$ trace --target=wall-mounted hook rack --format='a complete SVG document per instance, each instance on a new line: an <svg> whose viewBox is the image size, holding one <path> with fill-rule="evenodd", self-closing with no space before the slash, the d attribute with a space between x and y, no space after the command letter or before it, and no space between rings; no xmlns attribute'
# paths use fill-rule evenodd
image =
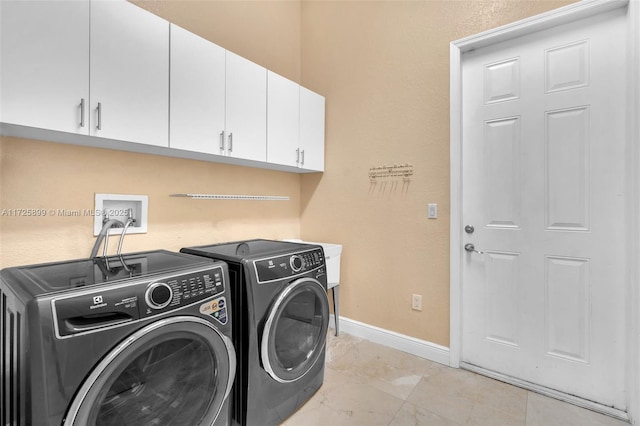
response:
<svg viewBox="0 0 640 426"><path fill-rule="evenodd" d="M379 180L390 180L401 179L404 181L410 180L414 172L413 165L406 163L407 164L397 165L387 166L387 165L371 167L369 170L369 177L371 182L375 182Z"/></svg>

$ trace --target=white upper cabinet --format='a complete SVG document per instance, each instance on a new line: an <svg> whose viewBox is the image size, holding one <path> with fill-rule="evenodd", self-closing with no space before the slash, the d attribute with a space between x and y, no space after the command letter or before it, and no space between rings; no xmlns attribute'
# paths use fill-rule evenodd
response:
<svg viewBox="0 0 640 426"><path fill-rule="evenodd" d="M317 93L300 86L300 150L301 154L300 165L301 168L312 171L324 171L325 122L325 98Z"/></svg>
<svg viewBox="0 0 640 426"><path fill-rule="evenodd" d="M80 144L289 171L307 172L324 171L324 98L295 83L124 0L0 0L0 134L11 136Z"/></svg>
<svg viewBox="0 0 640 426"><path fill-rule="evenodd" d="M223 154L225 142L224 134L225 128L225 49L171 23L170 90L170 133L169 146L172 148L211 154Z"/></svg>
<svg viewBox="0 0 640 426"><path fill-rule="evenodd" d="M226 51L226 125L225 154L237 158L266 162L266 130L267 108L267 72L265 68L258 65L229 51Z"/></svg>
<svg viewBox="0 0 640 426"><path fill-rule="evenodd" d="M268 117L267 132L267 161L271 164L277 164L295 167L309 171L324 171L324 127L325 101L323 97L273 72L268 72L268 106L267 113Z"/></svg>
<svg viewBox="0 0 640 426"><path fill-rule="evenodd" d="M268 94L267 99L267 159L268 163L286 165L295 167L299 165L300 159L299 138L300 88L298 84L270 71L269 70L267 81Z"/></svg>
<svg viewBox="0 0 640 426"><path fill-rule="evenodd" d="M100 1L91 2L91 109L90 113L91 135L124 141L168 147L169 85L169 23L162 19L124 0Z"/></svg>
<svg viewBox="0 0 640 426"><path fill-rule="evenodd" d="M0 121L7 123L66 132L87 134L89 127L88 120L89 84L89 1L0 1Z"/></svg>

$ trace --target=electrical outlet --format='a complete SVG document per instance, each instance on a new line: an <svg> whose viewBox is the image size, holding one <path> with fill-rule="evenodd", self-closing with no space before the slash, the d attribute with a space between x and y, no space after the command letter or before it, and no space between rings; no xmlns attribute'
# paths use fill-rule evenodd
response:
<svg viewBox="0 0 640 426"><path fill-rule="evenodd" d="M413 310L422 311L422 295L416 294L412 294L412 308Z"/></svg>

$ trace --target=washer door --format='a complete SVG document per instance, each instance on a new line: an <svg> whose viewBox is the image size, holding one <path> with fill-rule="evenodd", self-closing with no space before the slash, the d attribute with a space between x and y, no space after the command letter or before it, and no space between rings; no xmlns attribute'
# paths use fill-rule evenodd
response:
<svg viewBox="0 0 640 426"><path fill-rule="evenodd" d="M231 389L235 375L236 357L231 341L208 322L200 318L187 316L162 319L139 330L124 340L103 359L87 378L73 400L64 422L64 426L102 426L181 425L185 426L212 425L219 413Z"/></svg>
<svg viewBox="0 0 640 426"><path fill-rule="evenodd" d="M273 379L282 383L293 382L304 376L314 365L324 350L329 318L329 305L326 291L320 282L311 278L302 278L290 284L277 298L270 311L262 333L261 352L263 366Z"/></svg>

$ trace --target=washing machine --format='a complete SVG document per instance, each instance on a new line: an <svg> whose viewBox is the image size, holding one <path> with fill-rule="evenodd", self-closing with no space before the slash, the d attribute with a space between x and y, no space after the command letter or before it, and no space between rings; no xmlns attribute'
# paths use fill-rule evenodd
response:
<svg viewBox="0 0 640 426"><path fill-rule="evenodd" d="M321 246L266 240L251 240L197 247L183 248L182 252L225 261L229 266L231 298L234 309L233 319L234 323L233 340L238 356L238 367L233 393L232 417L237 425L279 425L299 408L321 387L324 378L325 342L329 318L329 307L324 253Z"/></svg>
<svg viewBox="0 0 640 426"><path fill-rule="evenodd" d="M1 354L0 424L15 426L197 426L226 425L230 423L230 392L235 377L236 357L231 339L232 321L226 264L199 257L159 250L104 258L86 259L3 269L0 273L0 336Z"/></svg>

